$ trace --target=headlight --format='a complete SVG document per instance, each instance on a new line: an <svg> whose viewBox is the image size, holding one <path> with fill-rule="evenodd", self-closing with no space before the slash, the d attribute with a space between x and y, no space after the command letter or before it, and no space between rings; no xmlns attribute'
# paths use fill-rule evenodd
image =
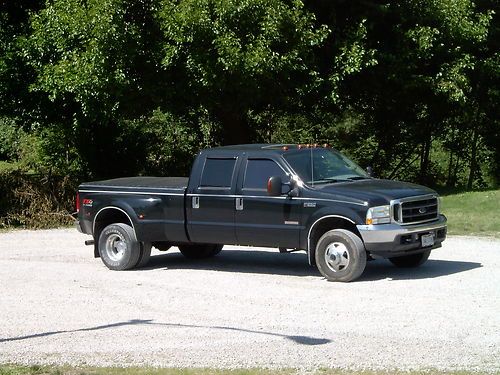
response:
<svg viewBox="0 0 500 375"><path fill-rule="evenodd" d="M389 204L384 206L380 206L369 208L366 217L366 225L377 224L391 223L390 212L390 208Z"/></svg>

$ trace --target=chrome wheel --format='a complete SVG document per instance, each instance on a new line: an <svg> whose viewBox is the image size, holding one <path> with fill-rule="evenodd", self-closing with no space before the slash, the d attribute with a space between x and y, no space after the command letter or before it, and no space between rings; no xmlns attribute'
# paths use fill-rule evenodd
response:
<svg viewBox="0 0 500 375"><path fill-rule="evenodd" d="M107 238L105 246L105 250L109 258L114 261L119 262L124 256L125 252L127 249L127 245L123 238L117 234L112 234Z"/></svg>
<svg viewBox="0 0 500 375"><path fill-rule="evenodd" d="M141 243L137 241L136 234L131 226L123 223L117 223L106 226L99 236L98 249L101 259L108 268L114 270L126 270L134 268L138 264L139 260L147 256Z"/></svg>
<svg viewBox="0 0 500 375"><path fill-rule="evenodd" d="M350 259L349 254L347 247L343 243L339 242L333 242L328 245L325 254L325 261L327 265L333 272L337 272L341 271L347 267L348 267Z"/></svg>

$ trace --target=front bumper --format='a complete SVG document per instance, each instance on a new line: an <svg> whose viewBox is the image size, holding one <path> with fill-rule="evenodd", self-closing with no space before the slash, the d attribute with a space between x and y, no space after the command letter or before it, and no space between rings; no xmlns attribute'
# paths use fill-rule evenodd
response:
<svg viewBox="0 0 500 375"><path fill-rule="evenodd" d="M441 242L445 240L447 228L447 220L444 215L440 215L438 219L432 222L410 225L389 224L373 225L357 225L357 228L362 238L365 245L365 249L371 254L375 256L386 257L393 257L417 253L436 248L441 247ZM421 242L421 236L426 234L433 234L434 238L434 246L422 247Z"/></svg>

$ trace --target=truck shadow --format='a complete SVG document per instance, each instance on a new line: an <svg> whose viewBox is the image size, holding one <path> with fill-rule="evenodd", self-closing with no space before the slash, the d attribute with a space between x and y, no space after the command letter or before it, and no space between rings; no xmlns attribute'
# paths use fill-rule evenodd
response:
<svg viewBox="0 0 500 375"><path fill-rule="evenodd" d="M147 266L136 271L163 268L166 270L173 269L187 269L208 270L229 272L267 274L302 276L313 276L322 277L317 269L308 265L307 257L305 253L281 253L277 252L232 249L229 247L225 247L220 254L212 258L196 260L197 259L188 259L178 252L170 252L160 255L152 256Z"/></svg>
<svg viewBox="0 0 500 375"><path fill-rule="evenodd" d="M307 276L322 277L317 268L308 266L306 254L302 252L283 254L277 252L249 250L239 250L228 247L215 257L207 259L197 260L187 259L179 253L175 252L152 256L148 266L136 271L146 271L152 269L164 268L165 270L180 269L210 270L215 271L264 274L287 275L303 277ZM365 271L358 281L371 281L387 279L400 280L435 278L468 271L482 267L480 263L461 261L431 259L419 268L397 268L388 261L380 259L368 262Z"/></svg>
<svg viewBox="0 0 500 375"><path fill-rule="evenodd" d="M394 266L387 260L377 260L368 263L364 273L360 278L359 281L373 281L385 279L398 280L415 280L441 277L468 271L482 267L481 263L432 259L429 259L426 263L419 267L415 268L399 268Z"/></svg>

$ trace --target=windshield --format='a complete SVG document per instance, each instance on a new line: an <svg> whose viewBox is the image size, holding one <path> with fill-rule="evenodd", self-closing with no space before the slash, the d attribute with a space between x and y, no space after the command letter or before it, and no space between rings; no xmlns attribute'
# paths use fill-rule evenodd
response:
<svg viewBox="0 0 500 375"><path fill-rule="evenodd" d="M320 148L322 149L306 149L286 152L283 156L298 176L307 184L318 184L331 183L343 181L350 181L369 178L365 171L352 161L340 153L334 150Z"/></svg>

